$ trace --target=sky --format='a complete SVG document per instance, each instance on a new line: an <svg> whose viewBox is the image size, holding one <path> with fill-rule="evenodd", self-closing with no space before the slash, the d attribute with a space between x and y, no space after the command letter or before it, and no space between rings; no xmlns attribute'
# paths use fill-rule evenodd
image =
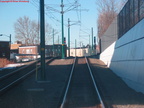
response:
<svg viewBox="0 0 144 108"><path fill-rule="evenodd" d="M75 38L77 41L77 46L80 46L80 43L84 43L82 44L85 45L89 44L89 34L91 37L92 32L91 31L92 26L93 28L93 35L96 36L97 36L97 19L98 15L96 7L96 0L78 0L79 5L78 7L78 11L77 11L73 9L64 13L64 36L66 37L66 41L68 39L67 37L68 27L67 29L68 21L68 17L70 20L70 25L71 23L70 29L71 43L71 47L74 47L75 43ZM14 23L16 22L18 18L25 16L29 17L32 20L39 21L39 0L29 0L29 2L7 2L9 3L0 2L0 34L4 34L8 36L11 34L12 38L12 42L13 44L16 40L17 41L15 37ZM61 16L60 12L61 10L60 3L61 5L61 0L45 0L45 22L49 23L53 28L59 32L59 33L55 35L55 43L57 42L58 37L58 35L61 41ZM73 6L75 0L63 0L64 6L64 11ZM4 36L0 36L0 40L9 41L9 37ZM49 9L50 6L53 10L57 10L58 11L53 11ZM52 44L52 39L51 41L50 39L48 44ZM78 21L80 22L82 23L78 23Z"/></svg>

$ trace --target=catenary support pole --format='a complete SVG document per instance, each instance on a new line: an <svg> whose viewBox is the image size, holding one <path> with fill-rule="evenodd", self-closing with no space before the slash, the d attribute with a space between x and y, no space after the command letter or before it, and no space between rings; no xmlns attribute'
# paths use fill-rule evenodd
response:
<svg viewBox="0 0 144 108"><path fill-rule="evenodd" d="M54 46L54 28L53 30L53 58L55 55L54 49L55 51Z"/></svg>
<svg viewBox="0 0 144 108"><path fill-rule="evenodd" d="M92 36L92 52L93 50L93 27L91 28Z"/></svg>
<svg viewBox="0 0 144 108"><path fill-rule="evenodd" d="M91 45L90 38L90 34L89 36L89 55L91 55Z"/></svg>
<svg viewBox="0 0 144 108"><path fill-rule="evenodd" d="M58 36L58 45L59 43L59 34Z"/></svg>
<svg viewBox="0 0 144 108"><path fill-rule="evenodd" d="M68 57L70 57L70 19L68 19Z"/></svg>
<svg viewBox="0 0 144 108"><path fill-rule="evenodd" d="M62 28L62 58L63 60L65 56L64 47L64 27L63 14L64 14L63 7L64 7L63 0L61 0L61 22L62 26L61 24Z"/></svg>
<svg viewBox="0 0 144 108"><path fill-rule="evenodd" d="M75 58L77 54L76 50L77 44L76 38L75 41Z"/></svg>
<svg viewBox="0 0 144 108"><path fill-rule="evenodd" d="M41 40L39 41L41 41L40 45L41 57L41 67L40 80L42 81L46 80L45 69L45 25L44 10L44 0L40 0L40 36Z"/></svg>

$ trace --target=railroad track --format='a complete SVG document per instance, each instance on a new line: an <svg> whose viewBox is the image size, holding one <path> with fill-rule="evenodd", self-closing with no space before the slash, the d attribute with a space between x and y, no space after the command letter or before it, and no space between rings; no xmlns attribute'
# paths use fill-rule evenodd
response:
<svg viewBox="0 0 144 108"><path fill-rule="evenodd" d="M39 62L41 61L38 61L33 63L18 69L11 72L7 74L5 74L1 76L0 77L0 95L7 91L7 90L11 88L22 81L23 80L36 71L36 64L40 64ZM47 64L53 61L55 58L50 58L52 59L47 59L46 61L46 65ZM37 69L41 68L39 67L41 66L37 66Z"/></svg>
<svg viewBox="0 0 144 108"><path fill-rule="evenodd" d="M82 107L99 108L105 108L105 107L99 92L97 86L88 62L86 57L84 58L79 58L75 59L75 61L72 67L72 68L68 82L66 87L65 92L63 95L63 99L61 101L60 108L75 108Z"/></svg>

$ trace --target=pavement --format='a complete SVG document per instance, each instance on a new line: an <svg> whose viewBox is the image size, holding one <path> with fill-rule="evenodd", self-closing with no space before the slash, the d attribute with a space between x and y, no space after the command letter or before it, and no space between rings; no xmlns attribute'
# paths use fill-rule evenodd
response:
<svg viewBox="0 0 144 108"><path fill-rule="evenodd" d="M70 71L73 61L73 59L58 59L46 66L46 76L47 80L42 82L41 80L40 82L36 80L36 74L33 75L28 78L18 85L8 91L4 94L0 96L0 108L57 108L59 104L59 100L60 100L62 96L61 95L65 87Z"/></svg>
<svg viewBox="0 0 144 108"><path fill-rule="evenodd" d="M144 94L135 91L129 87L128 86L122 79L122 78L119 77L111 70L100 60L95 58L90 58L89 60L91 64L91 68L93 72L101 94L102 94L102 98L104 99L104 103L106 104L108 108L144 108Z"/></svg>
<svg viewBox="0 0 144 108"><path fill-rule="evenodd" d="M59 101L62 97L62 92L64 91L65 85L69 76L71 67L72 67L73 60L72 58L70 59L58 59L46 66L46 76L47 80L43 82L38 82L36 79L36 74L33 75L28 78L21 83L10 90L8 91L4 94L0 96L0 108L58 108L59 104ZM101 94L102 94L102 98L106 101L103 102L108 106L105 108L144 108L144 94L135 91L127 86L123 80L114 73L101 61L95 58L90 58L89 60L91 64L91 68L93 72Z"/></svg>

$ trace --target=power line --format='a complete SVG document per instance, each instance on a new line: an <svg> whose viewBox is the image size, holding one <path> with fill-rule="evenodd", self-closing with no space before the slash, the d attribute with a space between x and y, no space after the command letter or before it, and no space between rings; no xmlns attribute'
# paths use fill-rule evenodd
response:
<svg viewBox="0 0 144 108"><path fill-rule="evenodd" d="M29 2L36 8L39 9L39 6L35 0L33 0Z"/></svg>
<svg viewBox="0 0 144 108"><path fill-rule="evenodd" d="M57 26L56 22L58 23L62 23L61 22L58 18L55 18L57 17L53 14L54 12L61 13L61 11L57 9L56 9L52 7L57 7L61 5L55 4L45 4L46 11L47 11L49 12L45 12L45 13L52 22L55 22L53 23ZM64 13L68 12L69 11L76 11L77 17L79 24L81 21L81 11L86 11L88 10L84 10L83 8L83 10L80 8L81 9L77 8L82 6L78 3L78 0L74 0L74 3L72 3L68 0L67 0L68 4L63 5L66 7L68 7L65 11L64 9ZM32 0L30 3L39 10L39 0Z"/></svg>

